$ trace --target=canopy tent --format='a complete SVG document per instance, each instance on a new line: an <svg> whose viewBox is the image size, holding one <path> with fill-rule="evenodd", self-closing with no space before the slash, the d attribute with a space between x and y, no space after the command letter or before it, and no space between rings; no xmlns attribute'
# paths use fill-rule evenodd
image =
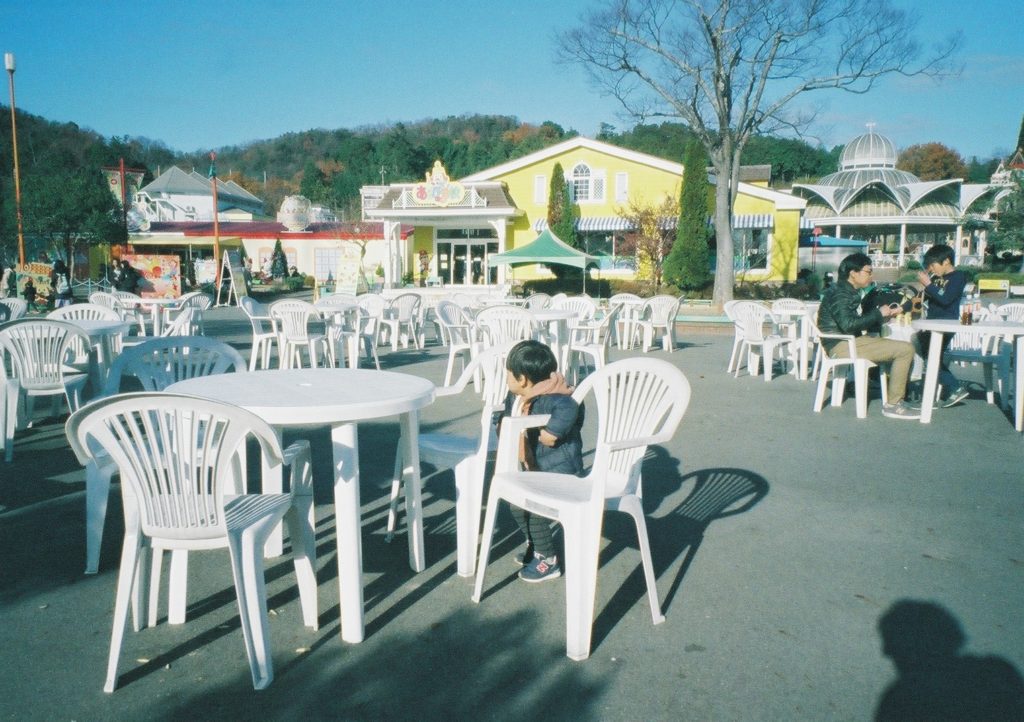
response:
<svg viewBox="0 0 1024 722"><path fill-rule="evenodd" d="M488 262L490 266L505 264L514 266L544 263L548 264L567 265L583 269L589 264L597 262L597 258L571 247L557 237L549 230L545 230L532 242L510 251L490 256Z"/></svg>
<svg viewBox="0 0 1024 722"><path fill-rule="evenodd" d="M507 264L511 266L529 265L542 263L547 264L566 265L584 269L583 278L583 288L586 289L586 266L592 263L596 264L597 258L571 247L552 233L550 229L546 229L533 241L525 245L507 252L490 256L488 260L488 266L496 266L500 264Z"/></svg>

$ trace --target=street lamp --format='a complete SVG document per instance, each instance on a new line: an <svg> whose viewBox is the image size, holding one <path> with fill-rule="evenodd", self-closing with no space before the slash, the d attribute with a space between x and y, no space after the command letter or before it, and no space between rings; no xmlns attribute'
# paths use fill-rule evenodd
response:
<svg viewBox="0 0 1024 722"><path fill-rule="evenodd" d="M24 266L26 262L22 218L20 184L19 159L17 141L14 80L15 66L15 58L13 53L5 53L5 67L9 76L10 104L11 117L15 192L19 259L20 265Z"/></svg>

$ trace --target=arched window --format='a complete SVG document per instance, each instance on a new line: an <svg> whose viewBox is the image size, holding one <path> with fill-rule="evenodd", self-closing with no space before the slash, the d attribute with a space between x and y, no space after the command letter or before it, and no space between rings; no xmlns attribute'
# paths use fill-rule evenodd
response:
<svg viewBox="0 0 1024 722"><path fill-rule="evenodd" d="M587 201L591 199L591 169L584 163L579 163L573 168L571 180L573 193L573 198L576 202Z"/></svg>

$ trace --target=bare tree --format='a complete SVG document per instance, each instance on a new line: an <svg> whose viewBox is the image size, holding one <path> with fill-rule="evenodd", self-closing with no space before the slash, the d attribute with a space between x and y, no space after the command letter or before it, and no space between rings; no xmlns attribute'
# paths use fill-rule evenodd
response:
<svg viewBox="0 0 1024 722"><path fill-rule="evenodd" d="M650 279L658 289L663 283L663 265L676 237L675 222L679 215L679 204L677 199L667 196L658 204L649 203L642 200L630 200L627 207L616 209L617 216L627 220L633 230L627 235L621 248L626 252L634 252L637 258L639 275Z"/></svg>
<svg viewBox="0 0 1024 722"><path fill-rule="evenodd" d="M734 280L731 211L738 184L741 152L753 133L802 132L813 119L813 112L796 107L795 100L809 91L835 89L865 94L883 75L938 75L951 71L950 62L961 40L952 35L925 53L914 38L917 18L893 7L889 0L609 0L603 9L583 17L581 26L563 33L560 40L562 58L583 64L598 85L621 102L628 113L639 120L658 117L682 119L704 144L716 175L715 225L718 257L713 300L720 304L732 297Z"/></svg>

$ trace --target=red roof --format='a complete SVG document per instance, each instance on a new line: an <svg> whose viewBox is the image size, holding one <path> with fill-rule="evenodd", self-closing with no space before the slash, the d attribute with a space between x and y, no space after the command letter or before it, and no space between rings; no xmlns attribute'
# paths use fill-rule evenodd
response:
<svg viewBox="0 0 1024 722"><path fill-rule="evenodd" d="M283 224L275 221L255 221L251 222L219 222L219 235L246 238L317 239L372 240L383 238L383 222L353 222L313 223L309 225L306 231L294 232L287 230ZM186 236L210 236L214 234L213 221L176 221L172 222L152 222L148 233L181 233ZM401 238L406 239L413 233L414 227L410 225L402 225L400 231Z"/></svg>

